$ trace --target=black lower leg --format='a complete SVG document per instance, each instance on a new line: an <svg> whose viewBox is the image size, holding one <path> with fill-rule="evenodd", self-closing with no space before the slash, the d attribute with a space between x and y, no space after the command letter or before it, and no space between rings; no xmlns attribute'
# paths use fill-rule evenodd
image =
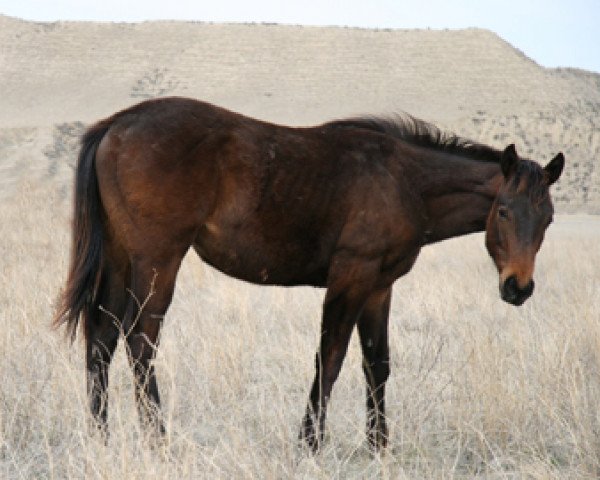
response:
<svg viewBox="0 0 600 480"><path fill-rule="evenodd" d="M130 360L134 374L136 401L141 422L146 427L152 432L159 434L161 437L165 432L164 426L160 413L160 399L154 366L152 364L154 357L154 351L156 344L151 345L145 334L133 334L128 340L130 351Z"/></svg>
<svg viewBox="0 0 600 480"><path fill-rule="evenodd" d="M107 419L108 415L107 408L108 397L107 395L109 368L112 357L117 345L119 333L118 328L103 314L96 317L101 320L99 324L95 319L90 318L86 319L86 360L88 396L94 429L100 431L103 435L107 435Z"/></svg>
<svg viewBox="0 0 600 480"><path fill-rule="evenodd" d="M387 445L388 433L385 414L385 381L389 373L388 361L384 360L373 364L363 366L366 378L368 378L366 390L367 430L367 439L371 447L375 449L383 448Z"/></svg>
<svg viewBox="0 0 600 480"><path fill-rule="evenodd" d="M324 434L324 429L328 397L322 395L323 386L322 381L322 362L320 353L317 353L315 360L315 378L309 396L309 401L307 406L305 415L303 419L299 438L305 441L311 451L316 452L322 442Z"/></svg>
<svg viewBox="0 0 600 480"><path fill-rule="evenodd" d="M371 447L377 450L383 448L387 445L388 433L385 414L385 384L389 375L389 357L388 336L387 331L391 294L389 290L373 294L367 303L358 323L358 327L363 355L363 369L367 385L366 392L367 424L367 439Z"/></svg>

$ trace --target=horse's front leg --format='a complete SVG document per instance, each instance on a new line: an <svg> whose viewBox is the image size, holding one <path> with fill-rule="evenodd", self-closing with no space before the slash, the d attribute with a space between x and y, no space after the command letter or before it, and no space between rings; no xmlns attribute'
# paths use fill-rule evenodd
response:
<svg viewBox="0 0 600 480"><path fill-rule="evenodd" d="M367 385L366 403L367 409L367 439L372 449L380 450L386 447L388 439L388 432L385 414L385 384L390 373L389 360L388 324L391 296L391 287L373 294L368 300L358 322L358 328L363 356L363 369Z"/></svg>
<svg viewBox="0 0 600 480"><path fill-rule="evenodd" d="M326 300L323 310L323 315L320 346L315 359L315 376L310 393L307 409L302 425L300 436L313 452L317 451L323 438L326 410L327 405L333 385L337 378L340 371L357 315L352 315L345 312L344 299L339 298Z"/></svg>
<svg viewBox="0 0 600 480"><path fill-rule="evenodd" d="M352 331L359 317L376 277L374 273L378 270L370 263L348 262L338 261L336 271L330 273L327 292L324 303L323 310L320 345L316 355L315 370L315 376L310 393L306 412L301 427L300 438L305 441L309 448L314 452L318 451L323 439L327 404L329 400L333 385L338 377L348 346ZM351 271L354 275L346 275Z"/></svg>

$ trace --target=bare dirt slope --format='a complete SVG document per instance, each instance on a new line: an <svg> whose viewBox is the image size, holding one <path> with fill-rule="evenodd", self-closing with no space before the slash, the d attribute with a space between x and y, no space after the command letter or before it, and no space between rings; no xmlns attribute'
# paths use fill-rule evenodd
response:
<svg viewBox="0 0 600 480"><path fill-rule="evenodd" d="M600 175L596 166L600 157L600 75L582 71L544 69L490 31L475 29L456 31L412 30L373 30L270 25L258 24L232 25L179 22L153 22L134 24L70 22L32 23L0 15L0 184L5 194L22 176L53 177L62 187L70 181L70 171L64 164L73 161L71 148L84 125L140 100L163 95L183 95L199 98L266 120L291 124L309 124L354 114L385 114L405 110L465 135L501 147L515 141L520 152L542 162L561 149L567 155L568 167L554 194L561 211L600 212Z"/></svg>

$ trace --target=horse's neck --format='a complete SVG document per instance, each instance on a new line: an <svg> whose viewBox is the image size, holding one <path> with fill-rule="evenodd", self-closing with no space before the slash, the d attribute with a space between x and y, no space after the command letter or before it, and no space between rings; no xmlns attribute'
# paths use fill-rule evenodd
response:
<svg viewBox="0 0 600 480"><path fill-rule="evenodd" d="M421 194L426 206L428 221L426 236L426 242L431 243L470 233L484 230L489 212L498 191L502 175L498 164L467 159L444 157L440 156L427 159L422 165L423 170L422 181L420 187Z"/></svg>

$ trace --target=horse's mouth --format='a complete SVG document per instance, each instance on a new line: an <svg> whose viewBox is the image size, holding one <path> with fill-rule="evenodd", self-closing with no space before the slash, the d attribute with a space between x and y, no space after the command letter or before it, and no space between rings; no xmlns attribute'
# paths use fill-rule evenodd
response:
<svg viewBox="0 0 600 480"><path fill-rule="evenodd" d="M519 295L505 294L503 291L501 294L502 301L503 300L508 303L515 306L521 306L529 297L529 295L525 296L526 295Z"/></svg>

